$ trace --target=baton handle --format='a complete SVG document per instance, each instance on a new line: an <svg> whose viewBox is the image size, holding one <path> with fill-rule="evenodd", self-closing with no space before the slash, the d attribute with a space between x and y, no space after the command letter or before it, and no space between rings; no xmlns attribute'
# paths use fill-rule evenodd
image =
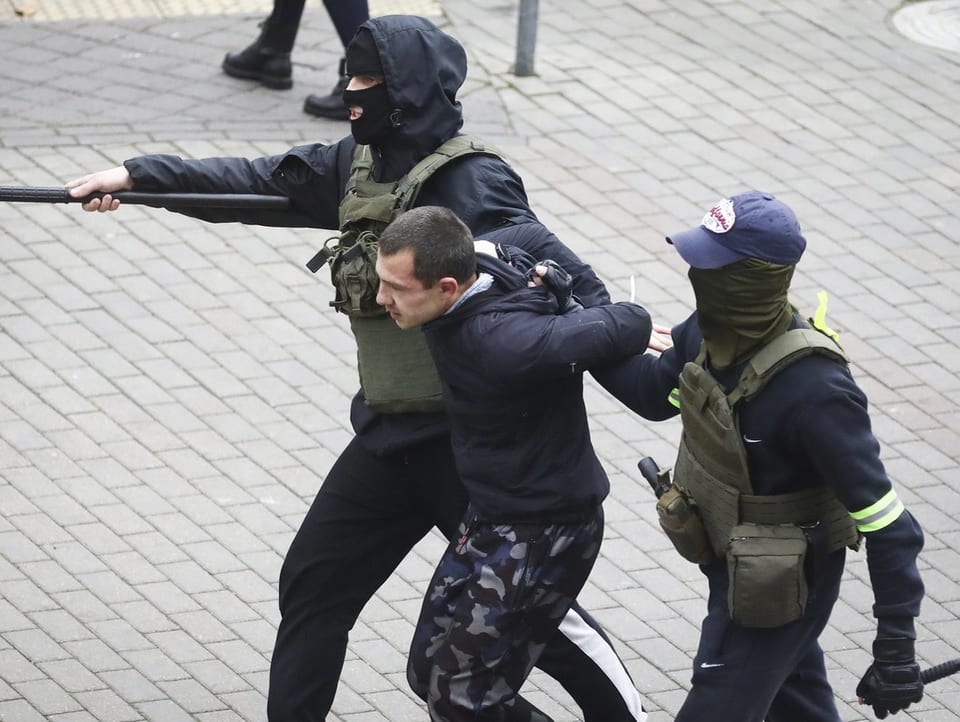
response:
<svg viewBox="0 0 960 722"><path fill-rule="evenodd" d="M638 469L654 491L656 497L659 498L669 489L669 484L667 484L659 477L660 469L655 460L648 456L641 459L638 463Z"/></svg>
<svg viewBox="0 0 960 722"><path fill-rule="evenodd" d="M960 670L960 657L928 668L921 671L921 679L924 685L928 684L932 682L953 674Z"/></svg>
<svg viewBox="0 0 960 722"><path fill-rule="evenodd" d="M290 199L284 196L247 194L170 193L154 193L130 191L119 191L109 194L124 203L171 209L191 207L198 208L248 208L282 210L289 209ZM82 198L73 197L68 189L61 187L40 187L0 186L0 201L46 203L83 203L108 195L99 191Z"/></svg>

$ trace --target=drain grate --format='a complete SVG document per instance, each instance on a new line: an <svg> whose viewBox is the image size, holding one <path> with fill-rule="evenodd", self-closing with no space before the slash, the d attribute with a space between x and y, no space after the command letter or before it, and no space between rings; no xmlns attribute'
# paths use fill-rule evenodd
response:
<svg viewBox="0 0 960 722"><path fill-rule="evenodd" d="M926 45L960 53L960 0L923 0L918 2L911 2L898 9L891 17L891 22L895 29L910 40Z"/></svg>

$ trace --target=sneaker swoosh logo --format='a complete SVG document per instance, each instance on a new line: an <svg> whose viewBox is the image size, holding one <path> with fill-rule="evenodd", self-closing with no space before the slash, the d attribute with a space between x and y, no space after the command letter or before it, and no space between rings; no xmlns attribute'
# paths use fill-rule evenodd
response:
<svg viewBox="0 0 960 722"><path fill-rule="evenodd" d="M701 670L702 669L716 668L725 666L724 663L709 663L703 662L700 666Z"/></svg>
<svg viewBox="0 0 960 722"><path fill-rule="evenodd" d="M763 439L756 439L748 437L744 434L743 439L746 443L761 443Z"/></svg>

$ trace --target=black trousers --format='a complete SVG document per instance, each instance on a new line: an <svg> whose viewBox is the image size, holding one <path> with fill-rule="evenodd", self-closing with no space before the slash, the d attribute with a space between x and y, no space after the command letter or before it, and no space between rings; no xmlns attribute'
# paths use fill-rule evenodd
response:
<svg viewBox="0 0 960 722"><path fill-rule="evenodd" d="M717 710L722 710L724 722L840 722L832 688L827 678L824 657L818 638L826 625L838 596L846 553L842 549L827 556L815 580L809 580L811 593L805 614L798 620L774 629L748 629L730 621L727 601L728 579L725 559L702 567L709 581L708 613L702 624L700 642L694 664L691 690L674 721L679 722L695 722L716 718Z"/></svg>
<svg viewBox="0 0 960 722"><path fill-rule="evenodd" d="M281 571L279 597L281 618L271 664L268 709L269 722L324 720L332 704L344 660L349 632L364 606L412 548L435 525L448 538L453 538L466 507L466 495L457 475L447 436L382 457L369 451L356 438L352 440L330 470L289 549ZM575 605L539 660L538 666L563 685L583 710L585 722L631 722L645 719L635 687L596 621Z"/></svg>
<svg viewBox="0 0 960 722"><path fill-rule="evenodd" d="M265 39L270 47L280 52L290 52L294 46L306 0L274 0L273 9L265 24ZM369 19L368 0L324 0L324 5L344 47L350 42L361 24Z"/></svg>

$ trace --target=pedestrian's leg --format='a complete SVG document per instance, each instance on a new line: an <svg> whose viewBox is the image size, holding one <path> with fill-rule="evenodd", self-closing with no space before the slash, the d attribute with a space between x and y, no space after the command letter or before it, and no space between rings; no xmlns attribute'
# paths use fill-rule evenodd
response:
<svg viewBox="0 0 960 722"><path fill-rule="evenodd" d="M279 591L281 617L270 672L268 715L270 722L324 720L332 704L345 655L348 634L362 608L414 544L432 527L433 521L413 497L410 480L400 456L381 457L371 454L354 438L331 469L291 545L281 570Z"/></svg>
<svg viewBox="0 0 960 722"><path fill-rule="evenodd" d="M551 637L536 666L558 681L581 709L584 722L644 722L646 717L641 698L624 664L598 622L575 602L555 634Z"/></svg>
<svg viewBox="0 0 960 722"><path fill-rule="evenodd" d="M292 87L292 65L290 56L294 46L306 0L275 0L271 15L261 24L261 33L257 40L242 51L228 53L223 60L222 68L225 73L233 77L258 81L265 86L274 89L286 89Z"/></svg>
<svg viewBox="0 0 960 722"><path fill-rule="evenodd" d="M362 23L369 19L368 0L324 0L324 5L336 30L344 48L350 43Z"/></svg>
<svg viewBox="0 0 960 722"><path fill-rule="evenodd" d="M325 0L324 4L344 48L350 43L362 23L369 19L368 0ZM338 70L338 79L329 94L309 94L305 100L303 110L308 114L335 120L349 120L349 114L342 100L342 94L349 80L346 75L345 58L341 57Z"/></svg>

